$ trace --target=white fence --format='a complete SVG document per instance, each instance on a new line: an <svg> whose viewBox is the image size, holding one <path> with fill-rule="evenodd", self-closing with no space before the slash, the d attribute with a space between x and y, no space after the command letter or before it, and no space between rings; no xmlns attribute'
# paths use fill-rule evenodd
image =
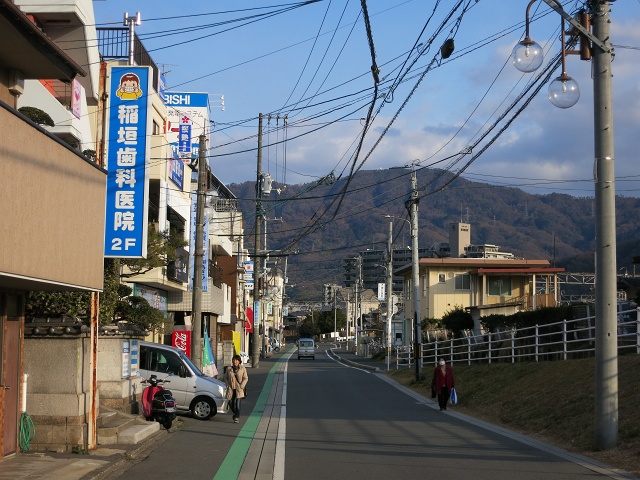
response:
<svg viewBox="0 0 640 480"><path fill-rule="evenodd" d="M444 357L450 363L463 363L482 362L486 363L499 362L562 360L592 356L595 351L595 317L582 318L554 323L454 339L436 340L422 344L422 364L436 364L438 357ZM618 312L618 353L631 353L640 354L640 308ZM414 359L413 351L398 352L396 367L412 366Z"/></svg>

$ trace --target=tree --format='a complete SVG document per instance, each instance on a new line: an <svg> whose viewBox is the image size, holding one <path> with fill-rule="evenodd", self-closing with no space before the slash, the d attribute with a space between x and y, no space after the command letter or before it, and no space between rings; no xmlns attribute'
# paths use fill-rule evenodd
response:
<svg viewBox="0 0 640 480"><path fill-rule="evenodd" d="M150 226L148 231L147 252L147 258L125 259L121 259L121 264L129 268L131 273L121 274L121 278L128 278L146 273L156 268L164 267L177 259L176 250L187 245L181 233L175 229L170 231L158 232Z"/></svg>
<svg viewBox="0 0 640 480"><path fill-rule="evenodd" d="M317 326L309 314L303 321L299 328L299 333L300 337L312 338L319 334L319 330Z"/></svg>
<svg viewBox="0 0 640 480"><path fill-rule="evenodd" d="M40 125L44 125L52 127L56 126L49 114L40 109L36 107L25 106L19 108L18 111L25 116L34 122Z"/></svg>
<svg viewBox="0 0 640 480"><path fill-rule="evenodd" d="M95 162L97 159L97 153L95 150L91 149L86 149L82 151L82 154L89 159Z"/></svg>
<svg viewBox="0 0 640 480"><path fill-rule="evenodd" d="M461 336L461 331L474 328L474 324L472 316L460 306L455 306L452 310L448 310L442 317L442 323L446 329L452 332L453 336L457 338Z"/></svg>
<svg viewBox="0 0 640 480"><path fill-rule="evenodd" d="M119 300L117 308L117 314L122 320L142 331L156 331L161 333L165 333L171 330L172 322L168 324L162 312L152 307L145 298L137 296L128 296Z"/></svg>
<svg viewBox="0 0 640 480"><path fill-rule="evenodd" d="M53 318L66 316L75 317L83 317L87 316L90 297L89 292L62 292L34 291L27 294L26 309L26 317L31 318L45 318L49 317Z"/></svg>
<svg viewBox="0 0 640 480"><path fill-rule="evenodd" d="M335 316L335 323L334 320L334 314L333 310L329 311L322 311L314 313L314 318L320 334L330 333L334 331L334 323L338 330L346 327L346 317L341 309L337 309Z"/></svg>

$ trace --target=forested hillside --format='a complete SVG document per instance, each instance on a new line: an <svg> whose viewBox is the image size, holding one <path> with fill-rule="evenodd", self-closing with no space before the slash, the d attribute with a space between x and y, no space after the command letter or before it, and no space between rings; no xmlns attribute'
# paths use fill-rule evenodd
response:
<svg viewBox="0 0 640 480"><path fill-rule="evenodd" d="M386 249L390 219L382 217L388 215L409 219L404 204L410 193L410 171L401 169L360 171L347 186L342 178L330 185L326 180L300 185L274 185L274 190L262 203L267 222L267 246L269 250L283 250L297 253L289 256L288 275L293 288L287 292L293 299L318 298L322 283L341 283L343 260L366 248ZM452 178L450 173L434 169L418 170L419 206L419 247L427 247L436 242L448 242L448 224L461 221L471 223L471 243L499 245L503 250L528 259L545 259L572 272L593 272L595 229L592 197L578 198L564 194L532 195L516 188L496 187L459 178L442 188ZM632 273L631 257L640 254L640 224L637 219L640 205L640 199L617 197L617 211L618 267L625 267ZM237 197L245 220L245 246L252 251L254 242L255 200L255 182L227 185ZM409 223L394 218L394 246L410 245Z"/></svg>

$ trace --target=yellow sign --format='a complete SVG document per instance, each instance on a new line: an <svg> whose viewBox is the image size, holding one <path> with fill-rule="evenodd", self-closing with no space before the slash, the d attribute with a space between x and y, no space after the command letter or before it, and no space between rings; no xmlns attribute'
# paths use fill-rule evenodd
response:
<svg viewBox="0 0 640 480"><path fill-rule="evenodd" d="M232 339L234 347L234 354L240 354L240 347L241 349L240 342L241 336L240 332L232 332Z"/></svg>

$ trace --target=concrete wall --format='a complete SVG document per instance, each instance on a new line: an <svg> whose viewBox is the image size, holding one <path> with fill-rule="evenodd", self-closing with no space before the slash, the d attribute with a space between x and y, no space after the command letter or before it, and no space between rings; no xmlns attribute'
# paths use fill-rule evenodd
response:
<svg viewBox="0 0 640 480"><path fill-rule="evenodd" d="M136 376L122 377L122 361L123 337L110 337L100 336L98 342L97 381L100 394L100 405L130 413L138 413L138 401L143 388L140 386L141 378Z"/></svg>
<svg viewBox="0 0 640 480"><path fill-rule="evenodd" d="M24 373L28 374L27 393L27 412L32 418L35 428L35 437L30 446L32 451L46 451L71 452L75 446L87 447L87 435L88 427L86 411L89 404L90 389L90 343L88 337L49 337L45 338L24 338Z"/></svg>
<svg viewBox="0 0 640 480"><path fill-rule="evenodd" d="M0 260L0 282L14 288L45 289L54 283L57 290L74 289L101 290L103 282L103 254L106 175L103 171L51 137L5 108L0 108L0 160L5 174L0 200L4 212L0 232L4 248ZM17 283L16 278L24 279L25 284Z"/></svg>

